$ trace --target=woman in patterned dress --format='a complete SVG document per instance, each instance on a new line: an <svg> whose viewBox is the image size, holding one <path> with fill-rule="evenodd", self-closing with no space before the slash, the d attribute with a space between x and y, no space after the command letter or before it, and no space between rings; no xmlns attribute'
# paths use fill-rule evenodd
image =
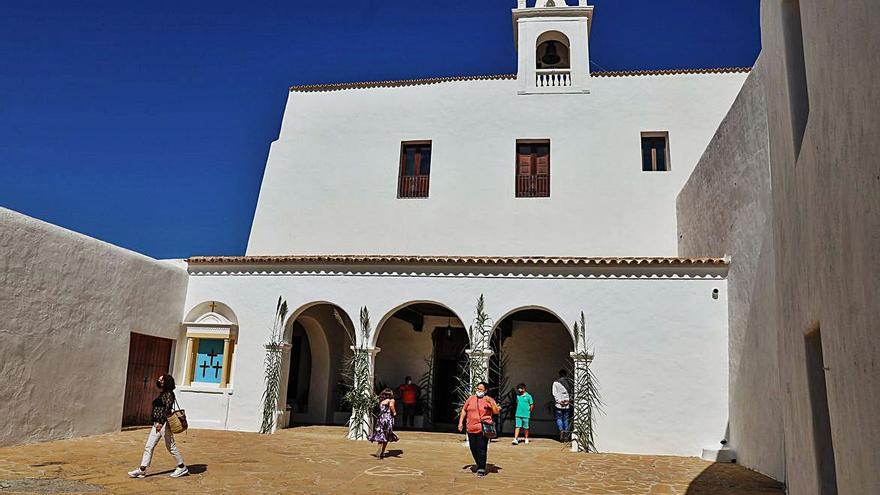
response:
<svg viewBox="0 0 880 495"><path fill-rule="evenodd" d="M378 442L379 448L374 456L380 459L384 457L385 451L388 443L398 441L398 436L393 432L394 418L396 416L395 401L393 392L390 388L386 388L379 394L379 414L372 435L368 438L372 442Z"/></svg>

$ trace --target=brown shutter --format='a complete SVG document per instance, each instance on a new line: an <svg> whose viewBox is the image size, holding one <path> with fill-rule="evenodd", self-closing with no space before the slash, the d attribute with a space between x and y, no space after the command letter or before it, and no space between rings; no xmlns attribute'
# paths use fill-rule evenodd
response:
<svg viewBox="0 0 880 495"><path fill-rule="evenodd" d="M518 154L518 175L531 175L532 161L532 154Z"/></svg>
<svg viewBox="0 0 880 495"><path fill-rule="evenodd" d="M549 175L549 154L544 154L542 155L537 155L536 160L536 175Z"/></svg>

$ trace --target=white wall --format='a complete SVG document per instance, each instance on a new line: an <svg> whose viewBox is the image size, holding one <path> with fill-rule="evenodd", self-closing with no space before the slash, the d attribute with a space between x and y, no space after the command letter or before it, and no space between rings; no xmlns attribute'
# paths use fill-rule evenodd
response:
<svg viewBox="0 0 880 495"><path fill-rule="evenodd" d="M0 207L0 374L6 383L0 390L3 420L0 424L0 445L43 441L117 431L121 426L130 336L132 332L178 340L187 284L187 274L183 268L155 260Z"/></svg>
<svg viewBox="0 0 880 495"><path fill-rule="evenodd" d="M762 1L762 40L769 128L775 270L775 283L778 309L778 369L781 388L785 391L782 411L785 428L786 481L790 494L822 494L817 467L829 465L817 456L814 413L807 376L805 333L818 326L821 330L828 403L838 494L880 493L880 420L880 375L877 371L880 342L877 323L880 319L880 163L877 154L877 137L880 133L880 1L858 0L831 3L818 0L793 2ZM808 102L792 97L797 81L796 61L798 51L802 53ZM799 153L795 146L796 109L807 107L809 112ZM792 16L784 16L781 8L800 8L801 34L792 29ZM803 40L801 51L792 41Z"/></svg>
<svg viewBox="0 0 880 495"><path fill-rule="evenodd" d="M431 318L425 318L425 324L422 332L415 332L410 323L396 318L390 318L380 330L377 346L382 350L376 355L375 370L376 381L394 389L403 382L406 376L410 376L417 383L420 377L427 372L427 365L425 360L431 357L433 353L433 344L432 333L434 329ZM444 318L443 325L447 322ZM461 328L455 331L463 331Z"/></svg>
<svg viewBox="0 0 880 495"><path fill-rule="evenodd" d="M781 480L785 475L782 409L783 396L778 374L778 321L773 273L776 265L773 240L769 149L765 92L765 74L764 59L758 60L741 92L678 198L679 255L684 256L732 256L729 276L730 427L729 446L735 450L738 463Z"/></svg>
<svg viewBox="0 0 880 495"><path fill-rule="evenodd" d="M517 308L537 306L546 308L569 324L585 311L589 335L596 348L595 372L601 381L607 414L599 418L596 439L600 450L621 452L699 455L703 446L717 444L727 428L727 341L725 268L684 269L589 269L548 271L514 268L501 270L466 267L393 267L323 266L301 267L243 265L219 267L192 265L187 308L209 299L228 304L236 313L240 325L237 363L232 372L236 384L229 413L229 428L256 431L260 421L260 397L263 391L262 364L267 333L279 294L286 298L291 308L306 307L316 301L333 302L356 320L359 308L367 305L375 328L401 305L410 302L436 302L452 309L467 325L472 321L475 301L483 292L489 314L497 319ZM195 419L203 412L189 406L188 411ZM720 289L720 299L710 297L714 288ZM381 365L385 349L376 356Z"/></svg>
<svg viewBox="0 0 880 495"><path fill-rule="evenodd" d="M747 75L736 73L592 78L590 95L518 95L516 80L455 81L415 86L290 93L279 139L271 147L247 250L248 255L273 254L601 255L672 255L676 254L675 198L732 102ZM515 143L518 138L551 138L551 198L514 198ZM397 199L400 142L419 138L434 141L429 199ZM670 131L671 171L666 173L641 172L641 131Z"/></svg>

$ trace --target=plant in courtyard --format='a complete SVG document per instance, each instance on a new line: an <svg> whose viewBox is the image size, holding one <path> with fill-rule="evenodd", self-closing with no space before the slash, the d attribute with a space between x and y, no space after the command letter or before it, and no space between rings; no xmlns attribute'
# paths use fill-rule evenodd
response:
<svg viewBox="0 0 880 495"><path fill-rule="evenodd" d="M424 426L427 427L433 425L433 398L434 376L434 357L433 354L424 359L425 363L426 371L418 380L418 384L420 392L420 401L423 408L422 412L424 420Z"/></svg>
<svg viewBox="0 0 880 495"><path fill-rule="evenodd" d="M265 345L266 353L264 360L264 370L265 388L262 398L263 409L262 416L261 433L272 433L276 427L277 415L277 407L282 379L281 366L284 342L283 341L283 327L288 308L287 303L279 295L269 340Z"/></svg>
<svg viewBox="0 0 880 495"><path fill-rule="evenodd" d="M365 439L370 429L373 418L373 411L378 401L372 384L371 363L371 357L367 344L371 331L369 315L367 308L363 307L360 312L360 345L355 335L353 329L349 329L338 312L334 311L335 317L346 330L352 349L352 353L345 361L342 372L343 378L348 385L348 389L342 398L342 402L351 408L352 414L349 424L350 437L358 440Z"/></svg>
<svg viewBox="0 0 880 495"><path fill-rule="evenodd" d="M498 403L502 410L500 414L498 429L499 433L502 433L504 422L513 418L515 413L516 401L516 395L513 389L509 385L509 378L507 373L509 358L504 352L503 345L502 331L500 329L492 335L492 343L491 348L493 352L492 356L489 362L490 366L489 372L490 380L490 394L497 399Z"/></svg>
<svg viewBox="0 0 880 495"><path fill-rule="evenodd" d="M571 429L576 439L577 451L590 452L597 452L594 442L594 425L595 415L602 412L602 403L598 388L598 381L590 367L594 356L589 350L589 343L586 337L585 313L581 312L580 319L573 325L575 345L573 378L574 382L573 398L574 410Z"/></svg>
<svg viewBox="0 0 880 495"><path fill-rule="evenodd" d="M488 371L486 360L487 346L492 328L491 321L484 309L484 296L481 294L477 301L474 322L468 329L468 334L470 345L470 353L466 355L465 360L459 370L456 388L456 393L458 398L454 415L458 414L467 399L473 392L479 382L487 379Z"/></svg>

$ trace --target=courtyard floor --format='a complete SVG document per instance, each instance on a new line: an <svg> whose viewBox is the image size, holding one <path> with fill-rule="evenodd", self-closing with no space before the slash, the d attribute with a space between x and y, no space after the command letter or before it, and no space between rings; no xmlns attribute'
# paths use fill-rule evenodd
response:
<svg viewBox="0 0 880 495"><path fill-rule="evenodd" d="M492 444L489 451L490 475L480 480L471 473L472 461L460 435L400 431L401 441L388 447L392 457L380 460L369 455L375 451L371 443L346 441L344 429L336 427L299 427L268 436L249 433L193 430L176 438L193 474L176 480L168 477L175 463L161 442L157 448L152 469L146 479L129 479L125 473L138 465L147 433L145 428L98 436L0 449L0 493L126 493L163 494L200 493L223 494L330 493L432 493L481 494L491 490L508 495L531 493L628 494L698 494L745 495L784 494L780 483L736 465L709 463L696 458L610 454L572 454L554 440L538 439L527 445L512 446L506 437Z"/></svg>

